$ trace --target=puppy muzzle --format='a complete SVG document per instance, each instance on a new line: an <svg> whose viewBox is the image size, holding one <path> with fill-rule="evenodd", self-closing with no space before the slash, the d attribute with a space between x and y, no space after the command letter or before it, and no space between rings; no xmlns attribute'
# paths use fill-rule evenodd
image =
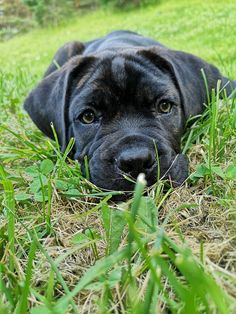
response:
<svg viewBox="0 0 236 314"><path fill-rule="evenodd" d="M108 190L132 191L134 187L134 183L139 173L144 173L149 187L160 179L170 179L174 187L183 183L188 175L188 163L187 159L184 155L176 153L168 144L158 141L156 142L148 137L137 135L123 137L123 138L112 143L104 143L93 152L92 157L88 156L89 160L89 164L90 180L99 187ZM82 162L82 170L85 168Z"/></svg>

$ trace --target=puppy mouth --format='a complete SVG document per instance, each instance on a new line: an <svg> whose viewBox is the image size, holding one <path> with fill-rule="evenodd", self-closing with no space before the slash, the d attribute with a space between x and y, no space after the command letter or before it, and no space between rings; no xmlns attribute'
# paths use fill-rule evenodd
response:
<svg viewBox="0 0 236 314"><path fill-rule="evenodd" d="M145 175L145 179L147 183L147 186L150 186L154 184L158 179L158 169L159 165L157 161L156 160L152 163L151 163L149 167L141 167L135 168L135 164L133 165L133 169L125 171L121 170L117 165L116 161L115 172L118 176L112 180L118 184L118 180L126 182L128 188L129 185L132 191L134 189L133 188L139 174L142 173Z"/></svg>
<svg viewBox="0 0 236 314"><path fill-rule="evenodd" d="M184 182L188 175L188 163L187 158L183 155L178 153L172 146L168 139L159 135L155 138L140 132L138 133L120 134L117 133L115 138L111 135L99 143L95 141L88 151L88 163L89 177L90 181L100 188L107 191L123 191L128 194L134 190L134 186L137 178L140 173L144 173L147 182L147 186L151 186L159 180L169 180L173 187L179 186ZM85 165L82 161L82 171L85 175Z"/></svg>
<svg viewBox="0 0 236 314"><path fill-rule="evenodd" d="M132 169L126 168L127 164L123 165L123 171L117 159L112 162L97 160L96 161L90 160L89 165L90 181L103 190L108 191L121 191L125 193L123 196L116 196L112 199L117 200L126 199L132 195L137 177L140 173L144 173L147 182L147 186L151 186L160 180L168 180L173 187L177 187L183 184L183 182L188 178L188 161L186 156L182 154L177 154L171 158L167 155L158 160L148 163L143 163L144 167L139 165L136 169L135 167L140 160L133 161L129 159L128 167L130 167L129 163L132 164ZM85 168L83 165L82 168L83 173L85 172ZM170 161L162 163L165 159Z"/></svg>
<svg viewBox="0 0 236 314"><path fill-rule="evenodd" d="M161 179L165 180L169 180L171 184L173 187L177 187L183 184L186 180L188 177L188 168L189 164L188 160L186 156L182 154L176 154L176 156L172 159L170 164L168 168L162 176Z"/></svg>

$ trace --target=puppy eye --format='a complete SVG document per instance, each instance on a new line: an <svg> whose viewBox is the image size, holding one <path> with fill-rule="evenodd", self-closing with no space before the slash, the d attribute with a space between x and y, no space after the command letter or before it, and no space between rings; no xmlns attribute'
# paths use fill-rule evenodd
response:
<svg viewBox="0 0 236 314"><path fill-rule="evenodd" d="M171 102L167 101L163 101L159 103L158 106L158 111L161 113L165 114L170 113L173 105Z"/></svg>
<svg viewBox="0 0 236 314"><path fill-rule="evenodd" d="M95 118L95 112L94 114L93 110L88 109L84 111L79 117L79 119L82 123L87 124L92 124L95 120L96 116Z"/></svg>

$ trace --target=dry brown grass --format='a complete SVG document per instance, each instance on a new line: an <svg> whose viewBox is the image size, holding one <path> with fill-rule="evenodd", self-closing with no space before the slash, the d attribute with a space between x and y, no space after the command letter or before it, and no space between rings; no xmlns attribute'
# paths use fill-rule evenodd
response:
<svg viewBox="0 0 236 314"><path fill-rule="evenodd" d="M206 194L202 183L192 187L184 186L173 191L162 207L158 215L160 224L171 211L171 215L165 229L169 237L177 243L181 244L184 238L184 243L189 246L195 255L202 259L202 262L207 270L215 277L219 284L234 298L236 298L236 285L234 285L227 279L228 275L236 280L236 247L235 224L234 219L236 204L232 204L230 208L221 205L217 198ZM85 213L95 205L92 203L82 202L79 200L65 200L58 196L54 198L52 218L53 216L53 234L43 239L43 245L56 262L60 260L58 267L64 279L69 287L73 288L90 266L95 264L96 259L91 246L81 247L84 245L73 245L73 239L76 234L82 233L88 228L96 229L98 233L102 235L101 239L104 239L104 230L101 222L99 211L93 212L87 215ZM78 296L76 301L78 305L80 313L94 313L100 294L89 290L84 290ZM37 264L33 276L33 286L43 286L47 283L50 270L50 266L45 257L42 253L38 253L37 259ZM113 290L114 296L114 300L118 300L114 307L119 307L123 296L118 286ZM100 258L105 255L105 245L104 240L96 241L98 252ZM140 288L145 289L145 284L149 275L140 276L139 281ZM63 288L58 285L55 294L63 295ZM187 206L183 209L183 204L192 204L192 207ZM119 210L119 204L111 204L115 207ZM159 307L162 308L163 304Z"/></svg>

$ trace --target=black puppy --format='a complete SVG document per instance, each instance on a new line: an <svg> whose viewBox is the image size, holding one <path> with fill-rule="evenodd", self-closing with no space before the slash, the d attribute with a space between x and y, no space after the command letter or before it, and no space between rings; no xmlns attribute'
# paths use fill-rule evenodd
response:
<svg viewBox="0 0 236 314"><path fill-rule="evenodd" d="M221 85L229 96L236 86L236 81L230 81L221 75L217 68L190 54L169 49L157 42L128 31L115 31L104 37L86 43L74 42L69 43L58 50L43 79L27 98L24 107L38 127L49 137L54 138L50 125L52 121L57 133L62 150L65 149L71 137L75 137L75 144L73 150L73 157L81 162L83 167L84 155L88 156L91 181L100 187L111 190L132 190L132 183L126 180L124 175L136 178L139 173L144 172L149 186L157 180L157 164L159 163L161 177L169 178L175 186L180 185L188 176L188 160L180 151L180 142L186 121L189 117L202 113L207 99L207 93L201 69L205 72L209 93L217 86L217 81L221 80ZM159 160L157 163L157 151Z"/></svg>

